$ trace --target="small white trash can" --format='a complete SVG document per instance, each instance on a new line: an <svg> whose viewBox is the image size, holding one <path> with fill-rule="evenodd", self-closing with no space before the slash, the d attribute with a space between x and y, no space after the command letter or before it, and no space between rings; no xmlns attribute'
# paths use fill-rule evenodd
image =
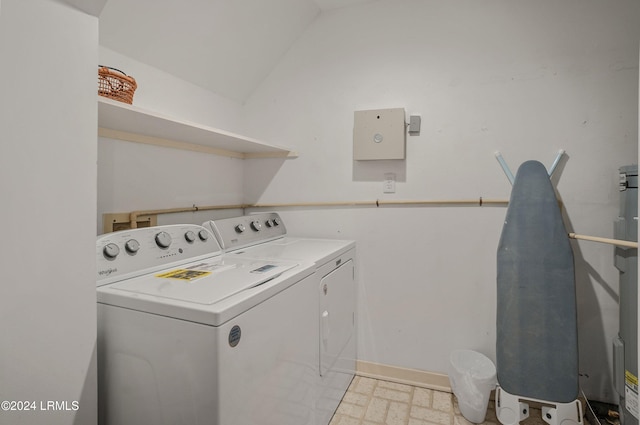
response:
<svg viewBox="0 0 640 425"><path fill-rule="evenodd" d="M449 378L451 383L452 390L457 398L460 411L467 420L473 423L480 423L484 422L491 392L496 386L496 368L492 361L481 353L470 350L454 350L450 356Z"/></svg>

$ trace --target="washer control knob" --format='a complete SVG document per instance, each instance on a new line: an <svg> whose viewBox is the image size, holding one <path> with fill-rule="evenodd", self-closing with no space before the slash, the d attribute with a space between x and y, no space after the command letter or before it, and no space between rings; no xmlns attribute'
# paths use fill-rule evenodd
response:
<svg viewBox="0 0 640 425"><path fill-rule="evenodd" d="M138 241L134 239L129 239L125 244L125 248L128 253L133 254L137 253L140 249L140 245Z"/></svg>
<svg viewBox="0 0 640 425"><path fill-rule="evenodd" d="M243 233L246 229L244 225L245 224L237 224L239 225L235 226L235 231L238 233Z"/></svg>
<svg viewBox="0 0 640 425"><path fill-rule="evenodd" d="M120 251L120 248L114 243L108 243L103 249L103 255L108 259L113 259L117 257Z"/></svg>
<svg viewBox="0 0 640 425"><path fill-rule="evenodd" d="M187 231L184 236L186 241L190 243L192 243L195 241L196 237L195 233L192 231Z"/></svg>
<svg viewBox="0 0 640 425"><path fill-rule="evenodd" d="M205 241L207 241L209 237L209 233L205 230L200 230L198 235L199 235L200 240Z"/></svg>
<svg viewBox="0 0 640 425"><path fill-rule="evenodd" d="M155 237L156 244L161 248L168 248L170 245L172 241L170 234L164 231L157 233Z"/></svg>
<svg viewBox="0 0 640 425"><path fill-rule="evenodd" d="M274 225L272 220L271 219L267 219L265 223L267 227L271 228Z"/></svg>
<svg viewBox="0 0 640 425"><path fill-rule="evenodd" d="M281 223L281 221L279 217L277 217L273 219L274 226L279 226Z"/></svg>
<svg viewBox="0 0 640 425"><path fill-rule="evenodd" d="M261 225L260 221L257 220L252 222L251 223L251 228L255 231L260 231L262 228L262 223Z"/></svg>

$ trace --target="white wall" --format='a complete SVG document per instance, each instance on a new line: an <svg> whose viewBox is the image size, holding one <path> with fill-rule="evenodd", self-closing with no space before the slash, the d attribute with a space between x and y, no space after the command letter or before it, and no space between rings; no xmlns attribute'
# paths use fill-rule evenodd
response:
<svg viewBox="0 0 640 425"><path fill-rule="evenodd" d="M243 202L243 160L187 151L139 144L99 137L98 150L98 191L97 234L103 233L102 218L103 213L128 212L136 210L161 209L178 207L239 204ZM154 111L179 119L230 131L236 131L240 115L241 105L159 70L100 46L100 64L119 69L134 77L138 85L133 102L135 106ZM158 224L189 222L199 224L208 219L220 217L230 211L158 216ZM231 215L238 215L242 213L236 211Z"/></svg>
<svg viewBox="0 0 640 425"><path fill-rule="evenodd" d="M2 281L0 285L0 400L36 402L35 411L0 411L0 424L95 424L97 404L95 351L96 335L95 272L96 150L96 103L95 98L98 20L66 5L48 0L3 0L0 18L0 140L0 193L2 197L0 220L3 224L0 258ZM57 401L72 410L59 411L41 410L40 402ZM73 411L73 402L78 402L79 410Z"/></svg>
<svg viewBox="0 0 640 425"><path fill-rule="evenodd" d="M291 146L301 154L297 160L247 160L245 184L246 202L298 202L390 199L508 199L511 188L492 154L500 150L515 172L521 162L533 158L549 166L561 147L568 153L553 179L563 203L568 231L611 237L618 206L617 169L637 159L639 4L634 0L598 1L487 1L383 0L371 4L325 12L298 41L243 107L244 131ZM495 258L505 207L476 207L291 209L282 211L291 233L314 236L354 238L358 243L360 275L359 356L361 360L445 373L451 349L471 347L495 358ZM574 240L579 323L581 385L590 398L615 402L611 379L611 340L618 330L618 274L612 263L613 247ZM407 138L407 161L352 162L353 110L404 107L407 113L422 115L422 134ZM394 195L381 193L384 172L396 172L399 181Z"/></svg>

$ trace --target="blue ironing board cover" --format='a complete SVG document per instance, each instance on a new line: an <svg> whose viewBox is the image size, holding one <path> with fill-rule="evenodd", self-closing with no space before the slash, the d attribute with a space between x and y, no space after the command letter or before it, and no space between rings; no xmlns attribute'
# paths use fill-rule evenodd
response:
<svg viewBox="0 0 640 425"><path fill-rule="evenodd" d="M556 196L545 167L537 161L527 161L521 165L516 175L497 253L497 334L496 355L498 384L508 393L525 397L561 403L573 402L578 397L578 353L575 284L573 255Z"/></svg>

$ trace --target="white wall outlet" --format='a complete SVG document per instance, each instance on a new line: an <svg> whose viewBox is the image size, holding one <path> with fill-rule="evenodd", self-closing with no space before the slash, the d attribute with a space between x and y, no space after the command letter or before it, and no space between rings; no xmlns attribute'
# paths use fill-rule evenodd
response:
<svg viewBox="0 0 640 425"><path fill-rule="evenodd" d="M385 179L383 183L383 193L395 193L395 191L396 177L394 173L386 173L385 175Z"/></svg>

